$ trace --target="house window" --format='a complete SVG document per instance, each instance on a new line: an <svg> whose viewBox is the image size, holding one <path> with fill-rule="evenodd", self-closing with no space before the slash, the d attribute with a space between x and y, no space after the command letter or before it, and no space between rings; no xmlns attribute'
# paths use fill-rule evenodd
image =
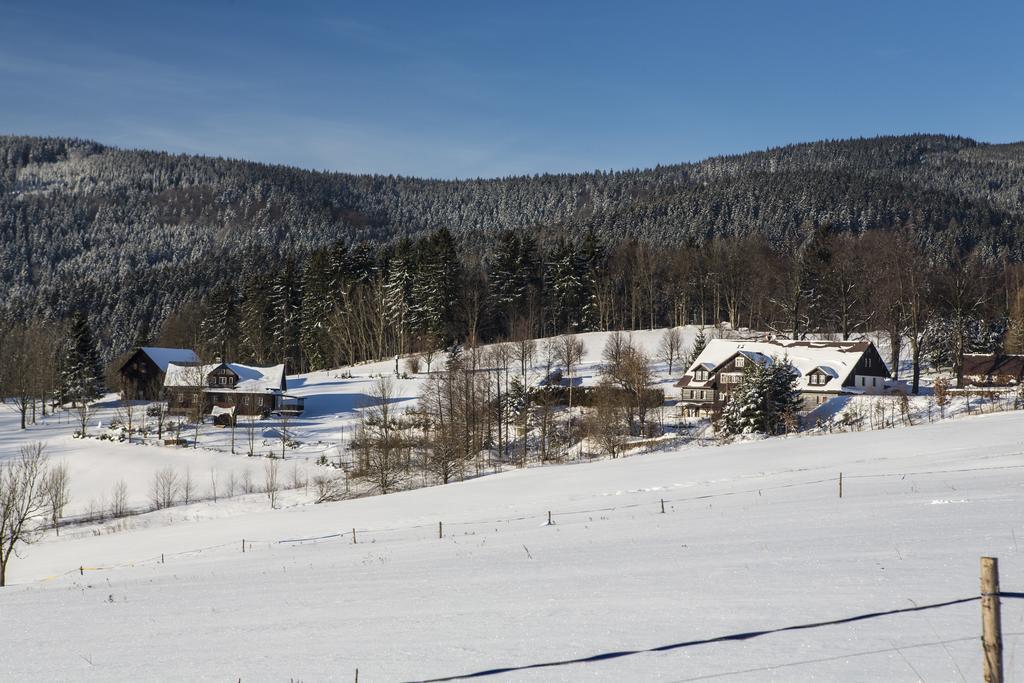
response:
<svg viewBox="0 0 1024 683"><path fill-rule="evenodd" d="M700 390L699 395L700 393L699 397L702 401L703 400L706 398L706 394L705 390Z"/></svg>
<svg viewBox="0 0 1024 683"><path fill-rule="evenodd" d="M734 364L736 368L743 368L745 365L745 358L742 356L737 356Z"/></svg>
<svg viewBox="0 0 1024 683"><path fill-rule="evenodd" d="M218 379L218 384L221 385L225 385L227 382L227 378L223 376L219 376Z"/></svg>
<svg viewBox="0 0 1024 683"><path fill-rule="evenodd" d="M695 378L699 381L705 381L707 377L706 372L703 370L698 370L695 374Z"/></svg>
<svg viewBox="0 0 1024 683"><path fill-rule="evenodd" d="M871 368L872 366L872 359L869 355L864 358L864 367L867 368Z"/></svg>

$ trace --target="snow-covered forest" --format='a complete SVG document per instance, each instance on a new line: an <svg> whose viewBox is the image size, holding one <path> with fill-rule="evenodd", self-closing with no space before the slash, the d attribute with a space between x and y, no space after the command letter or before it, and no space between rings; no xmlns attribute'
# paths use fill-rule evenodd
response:
<svg viewBox="0 0 1024 683"><path fill-rule="evenodd" d="M18 319L66 320L77 310L87 315L106 359L157 333L177 312L203 306L236 310L243 334L238 357L283 356L302 368L404 351L425 333L457 339L508 337L518 317L537 335L593 329L629 329L690 322L840 331L863 329L863 312L892 297L872 287L888 260L904 259L907 240L924 259L954 268L970 256L996 281L1020 260L1024 174L1021 145L989 145L943 136L909 136L805 144L648 170L453 181L313 172L232 160L116 149L80 140L0 137L0 278L6 286L0 312ZM333 313L364 328L344 349L323 348L314 338ZM803 275L817 268L838 274L842 291L826 291ZM1010 310L1014 286L988 282L998 313ZM814 311L814 296L834 304Z"/></svg>

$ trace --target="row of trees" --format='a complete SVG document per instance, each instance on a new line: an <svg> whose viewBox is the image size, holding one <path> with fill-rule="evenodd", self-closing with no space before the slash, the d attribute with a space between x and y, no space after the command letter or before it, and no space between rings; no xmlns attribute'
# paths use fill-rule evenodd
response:
<svg viewBox="0 0 1024 683"><path fill-rule="evenodd" d="M66 324L48 322L39 320L0 322L0 400L18 412L22 429L36 422L37 415L46 417L48 406L61 406L69 403L82 409L83 431L85 410L89 403L102 395L104 384L103 372L94 338L85 317L77 314Z"/></svg>
<svg viewBox="0 0 1024 683"><path fill-rule="evenodd" d="M589 442L588 455L600 451L615 457L630 437L654 436L663 428L664 393L654 385L653 360L632 343L628 335L615 332L604 347L599 381L595 387L580 388L577 374L586 350L581 338L570 334L538 341L527 339L481 347L454 348L443 360L431 359L434 364L444 363L429 376L414 410L398 411L394 406L397 389L392 377L378 377L353 443L354 475L370 482L374 489L385 494L419 475L442 484L506 465L523 466L563 460L575 448ZM678 362L685 354L678 329L667 330L660 345L659 360Z"/></svg>
<svg viewBox="0 0 1024 683"><path fill-rule="evenodd" d="M918 229L853 234L807 225L805 239L791 252L777 252L762 238L717 239L702 245L654 246L629 240L608 244L590 232L582 241L544 240L528 233L502 233L489 255L460 247L446 230L376 249L364 243L315 252L306 262L290 262L276 275L257 268L236 287L220 288L201 301L180 310L162 329L161 343L197 348L204 357L216 355L257 363L288 361L291 371L326 368L462 343L469 347L486 342L513 341L593 330L633 329L726 323L798 339L812 333L847 339L875 330L889 336L892 369L902 373L902 360L909 361L916 390L922 360L932 360L959 373L964 352L1024 351L1024 269L1019 264L993 261L976 252L932 253Z"/></svg>

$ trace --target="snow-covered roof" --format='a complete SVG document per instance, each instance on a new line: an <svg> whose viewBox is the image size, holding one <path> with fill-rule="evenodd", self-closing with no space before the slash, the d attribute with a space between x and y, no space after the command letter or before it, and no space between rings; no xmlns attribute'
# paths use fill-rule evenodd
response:
<svg viewBox="0 0 1024 683"><path fill-rule="evenodd" d="M189 349L168 348L158 347L141 347L142 351L159 367L161 371L166 373L169 364L174 363L181 364L198 363L199 359L193 350Z"/></svg>
<svg viewBox="0 0 1024 683"><path fill-rule="evenodd" d="M762 364L767 359L788 357L789 361L800 374L796 388L804 390L838 389L848 378L865 352L871 346L868 341L847 342L805 341L783 340L757 341L712 339L688 369L688 375L701 366L705 367L709 364L717 368L739 353ZM818 369L831 378L825 385L810 385L807 375Z"/></svg>
<svg viewBox="0 0 1024 683"><path fill-rule="evenodd" d="M217 363L199 366L178 365L172 363L165 374L164 387L185 386L196 386L197 378L205 384L208 374L221 367L226 367L238 376L238 380L233 388L219 386L206 388L207 390L221 392L260 393L268 391L280 391L286 389L285 378L285 365L281 364L269 367L257 367L234 363Z"/></svg>
<svg viewBox="0 0 1024 683"><path fill-rule="evenodd" d="M740 349L739 353L756 364L763 366L767 366L773 363L772 357L766 354L756 351L748 349Z"/></svg>
<svg viewBox="0 0 1024 683"><path fill-rule="evenodd" d="M839 373L835 369L827 365L819 365L807 372L809 373L817 370L826 375L832 378L839 378Z"/></svg>

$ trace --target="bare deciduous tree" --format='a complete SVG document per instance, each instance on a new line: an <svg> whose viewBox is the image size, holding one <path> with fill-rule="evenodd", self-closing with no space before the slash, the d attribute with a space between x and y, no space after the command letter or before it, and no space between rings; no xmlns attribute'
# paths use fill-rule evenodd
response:
<svg viewBox="0 0 1024 683"><path fill-rule="evenodd" d="M6 586L6 573L10 560L15 556L20 545L28 545L36 541L41 534L45 525L47 504L43 483L46 472L44 445L40 443L33 443L22 447L18 458L0 463L0 587Z"/></svg>
<svg viewBox="0 0 1024 683"><path fill-rule="evenodd" d="M181 482L181 493L184 504L188 505L193 502L195 491L195 483L192 476L190 467L186 467L185 474Z"/></svg>
<svg viewBox="0 0 1024 683"><path fill-rule="evenodd" d="M390 377L380 376L370 393L370 403L362 412L362 420L353 446L359 455L357 467L359 475L371 482L378 491L383 494L390 492L400 483L404 469L401 455L412 446L403 434L405 426L403 420L393 412L392 405L395 393L393 381Z"/></svg>
<svg viewBox="0 0 1024 683"><path fill-rule="evenodd" d="M121 479L113 486L109 511L111 517L116 519L125 516L128 511L128 488L125 480Z"/></svg>
<svg viewBox="0 0 1024 683"><path fill-rule="evenodd" d="M342 480L338 476L331 474L318 474L311 479L316 493L315 503L335 502L344 499L344 488Z"/></svg>
<svg viewBox="0 0 1024 683"><path fill-rule="evenodd" d="M51 524L59 536L59 522L70 499L69 485L70 481L70 474L68 465L66 461L62 461L50 467L46 472L42 482L43 492L49 512Z"/></svg>
<svg viewBox="0 0 1024 683"><path fill-rule="evenodd" d="M573 373L575 368L582 360L585 349L583 342L574 335L565 335L558 338L557 351L559 360L566 369L568 385L569 439L571 444L573 436L573 386L574 382Z"/></svg>
<svg viewBox="0 0 1024 683"><path fill-rule="evenodd" d="M674 365L680 358L682 354L682 335L677 326L666 330L663 334L659 343L659 347L658 351L659 359L667 364L669 376L673 374Z"/></svg>
<svg viewBox="0 0 1024 683"><path fill-rule="evenodd" d="M277 460L272 458L268 458L264 467L264 490L272 508L276 508L278 494L280 490L279 469L279 464Z"/></svg>
<svg viewBox="0 0 1024 683"><path fill-rule="evenodd" d="M155 473L151 484L150 495L150 500L155 510L163 509L174 505L179 495L180 483L179 476L172 466L167 466Z"/></svg>

